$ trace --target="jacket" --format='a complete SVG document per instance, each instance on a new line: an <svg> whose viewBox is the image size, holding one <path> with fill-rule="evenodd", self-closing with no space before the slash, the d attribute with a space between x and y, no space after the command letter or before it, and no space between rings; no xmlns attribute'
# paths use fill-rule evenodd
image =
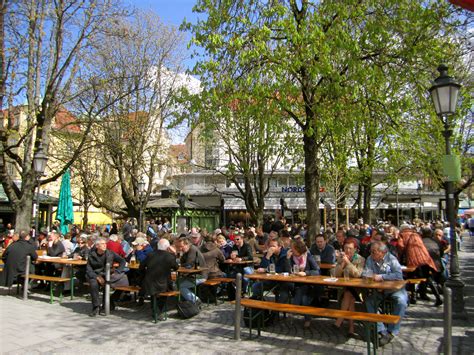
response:
<svg viewBox="0 0 474 355"><path fill-rule="evenodd" d="M275 264L275 271L278 273L288 272L288 274L291 270L290 262L287 256L288 249L284 248L281 248L280 253L279 255L273 254L268 260L266 253L263 257L260 264L260 268L264 268L266 269L271 263Z"/></svg>
<svg viewBox="0 0 474 355"><path fill-rule="evenodd" d="M171 272L173 270L177 270L178 266L174 255L164 250L160 250L151 252L148 256L140 265L140 273L143 277L141 284L145 290L146 294L152 296L172 289Z"/></svg>
<svg viewBox="0 0 474 355"><path fill-rule="evenodd" d="M105 250L104 254L100 255L97 252L97 248L92 248L89 254L88 261L86 268L86 274L89 279L94 279L98 276L101 276L105 278L106 266L107 263L110 263L112 269L113 263L119 263L119 266L115 268L115 272L121 274L124 272L125 264L125 260L114 252L109 250Z"/></svg>
<svg viewBox="0 0 474 355"><path fill-rule="evenodd" d="M225 261L224 256L221 250L217 246L214 242L207 242L202 250L204 251L203 254L205 261L209 270L208 274L208 278L221 277L223 274L219 267L219 263Z"/></svg>
<svg viewBox="0 0 474 355"><path fill-rule="evenodd" d="M200 268L207 268L206 262L200 250L195 246L191 244L189 250L183 254L180 260L183 267L188 268L194 268L196 263ZM208 275L208 270L204 270L200 275L201 278L207 279ZM192 279L193 277L187 277L183 277Z"/></svg>
<svg viewBox="0 0 474 355"><path fill-rule="evenodd" d="M1 285L8 287L11 287L18 275L24 275L26 268L26 257L30 255L32 261L36 260L38 256L35 249L34 245L25 240L20 239L20 240L13 242L4 252L2 258L5 264L3 272L0 275Z"/></svg>
<svg viewBox="0 0 474 355"><path fill-rule="evenodd" d="M237 251L238 253L238 257L245 261L252 260L253 260L253 255L251 246L248 243L244 242L241 248L238 247L234 244L232 248L233 251Z"/></svg>

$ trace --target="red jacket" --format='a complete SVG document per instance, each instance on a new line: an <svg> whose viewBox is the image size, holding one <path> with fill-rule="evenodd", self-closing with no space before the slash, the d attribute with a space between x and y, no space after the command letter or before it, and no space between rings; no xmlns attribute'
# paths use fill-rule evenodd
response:
<svg viewBox="0 0 474 355"><path fill-rule="evenodd" d="M125 258L125 253L119 241L116 242L111 240L109 240L106 245L107 249L112 251L124 258Z"/></svg>

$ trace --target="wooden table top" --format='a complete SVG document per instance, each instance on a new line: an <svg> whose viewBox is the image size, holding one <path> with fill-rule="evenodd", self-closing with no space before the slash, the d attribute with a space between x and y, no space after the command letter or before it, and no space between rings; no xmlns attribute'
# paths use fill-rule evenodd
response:
<svg viewBox="0 0 474 355"><path fill-rule="evenodd" d="M320 269L331 269L336 267L336 264L324 263L320 263L322 264L319 264Z"/></svg>
<svg viewBox="0 0 474 355"><path fill-rule="evenodd" d="M235 261L231 259L227 259L223 262L226 264L241 265L254 264L255 262L255 260L247 260Z"/></svg>
<svg viewBox="0 0 474 355"><path fill-rule="evenodd" d="M414 272L417 268L413 266L402 266L402 272L407 273Z"/></svg>
<svg viewBox="0 0 474 355"><path fill-rule="evenodd" d="M334 281L330 281L330 277L321 275L315 276L298 276L292 275L284 276L280 274L256 273L245 275L246 278L254 280L288 282L292 282L312 284L329 286L344 287L366 288L369 289L396 290L402 289L407 282L403 280L397 281L368 282L366 279L358 278L352 278L346 281L342 278L339 278Z"/></svg>
<svg viewBox="0 0 474 355"><path fill-rule="evenodd" d="M183 267L179 267L177 271L180 274L197 274L202 272L208 270L208 268L198 267L198 269L193 269L195 268L188 269Z"/></svg>
<svg viewBox="0 0 474 355"><path fill-rule="evenodd" d="M138 262L129 262L127 266L130 269L139 269L140 265L140 263Z"/></svg>
<svg viewBox="0 0 474 355"><path fill-rule="evenodd" d="M50 258L38 257L37 262L44 262L61 264L70 265L80 266L83 265L87 265L87 261L85 260L78 260L74 259L49 257Z"/></svg>

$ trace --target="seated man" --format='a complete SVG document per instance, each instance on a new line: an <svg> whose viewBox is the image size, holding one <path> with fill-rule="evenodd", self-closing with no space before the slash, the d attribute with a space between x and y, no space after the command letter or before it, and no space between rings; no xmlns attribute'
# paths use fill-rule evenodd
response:
<svg viewBox="0 0 474 355"><path fill-rule="evenodd" d="M373 273L374 282L380 282L386 280L403 280L403 274L399 263L396 257L389 253L386 245L382 242L377 241L371 243L371 254L366 261L365 267L361 277L366 277ZM405 288L392 292L389 291L381 292L374 290L365 300L367 311L373 313L377 313L380 303L386 298L392 299L394 303L394 310L393 314L400 316L400 320L396 325L390 324L386 329L383 323L377 323L377 328L380 338L380 346L385 345L392 340L394 336L399 335L401 320L405 314L408 297Z"/></svg>
<svg viewBox="0 0 474 355"><path fill-rule="evenodd" d="M91 300L93 308L89 316L94 317L101 312L101 304L99 298L99 290L100 286L104 286L106 281L106 264L110 262L111 268L115 262L119 264L119 265L110 276L111 287L118 286L128 286L128 280L126 276L123 272L125 267L125 260L115 253L113 251L107 250L105 238L98 238L95 242L95 247L90 251L86 268L86 276L90 285ZM115 307L114 303L120 296L121 292L115 291L111 298L110 308L112 311Z"/></svg>
<svg viewBox="0 0 474 355"><path fill-rule="evenodd" d="M268 249L261 261L260 267L256 271L260 273L265 273L270 264L275 264L275 273L282 273L284 272L289 273L291 269L290 261L287 257L288 249L284 248L280 239L273 239L268 244ZM277 302L284 303L288 303L289 299L289 290L293 288L293 284L288 282L265 281L254 283L252 287L253 298L261 299L263 296L263 291L277 288L278 293Z"/></svg>
<svg viewBox="0 0 474 355"><path fill-rule="evenodd" d="M200 250L196 246L191 243L190 239L184 236L177 239L175 242L176 251L182 254L180 261L182 267L191 269L197 266L203 268L207 268L205 260ZM178 281L180 294L184 299L193 303L201 303L198 297L191 291L198 285L206 281L208 274L207 270L204 270L195 276L180 276Z"/></svg>
<svg viewBox="0 0 474 355"><path fill-rule="evenodd" d="M248 243L244 242L243 236L239 234L236 234L234 240L234 245L233 245L230 258L235 261L248 261L253 260L253 255L251 246ZM228 277L235 278L238 272L244 275L250 274L254 272L253 264L248 264L244 265L229 265L228 273ZM242 292L245 293L247 289L248 279L244 278L242 285Z"/></svg>
<svg viewBox="0 0 474 355"><path fill-rule="evenodd" d="M169 241L165 239L160 239L157 245L157 251L150 254L148 256L140 265L140 274L144 276L142 283L141 283L147 295L154 297L161 293L172 289L171 272L173 270L177 270L178 268L175 255L173 254L174 250L170 245ZM159 312L158 319L164 320L162 312L166 301L166 297L158 297L157 302Z"/></svg>
<svg viewBox="0 0 474 355"><path fill-rule="evenodd" d="M335 250L333 246L332 246L327 243L327 238L322 234L318 234L315 239L315 243L311 246L310 251L313 256L320 256L320 262L322 263L335 264L336 262Z"/></svg>
<svg viewBox="0 0 474 355"><path fill-rule="evenodd" d="M21 231L19 235L19 240L11 243L8 248L6 248L2 256L2 259L5 265L3 272L0 273L0 285L8 287L11 287L13 283L18 283L19 281L18 277L24 274L26 269L26 257L30 254L32 262L37 259L37 254L35 250L34 244L30 243L30 235L25 231ZM30 273L34 273L33 263L30 267Z"/></svg>

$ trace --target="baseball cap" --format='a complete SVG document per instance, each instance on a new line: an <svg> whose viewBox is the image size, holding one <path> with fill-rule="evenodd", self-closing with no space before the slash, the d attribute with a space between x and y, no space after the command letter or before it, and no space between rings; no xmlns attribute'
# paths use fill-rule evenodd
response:
<svg viewBox="0 0 474 355"><path fill-rule="evenodd" d="M132 243L132 245L139 245L146 244L148 243L146 239L142 237L137 237Z"/></svg>

